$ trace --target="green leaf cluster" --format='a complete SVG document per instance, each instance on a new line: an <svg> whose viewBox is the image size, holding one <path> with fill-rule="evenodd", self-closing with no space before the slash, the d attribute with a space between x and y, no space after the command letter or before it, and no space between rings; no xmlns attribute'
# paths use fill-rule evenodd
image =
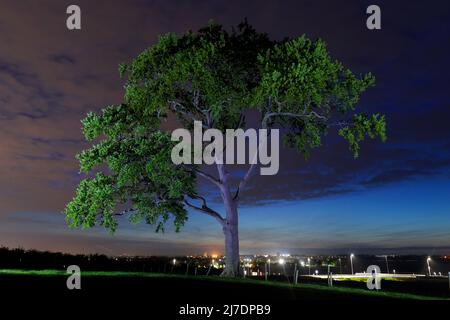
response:
<svg viewBox="0 0 450 320"><path fill-rule="evenodd" d="M117 223L117 208L128 206L132 208L129 215L132 222L144 221L150 224L156 225L157 230L162 230L165 222L172 216L177 230L183 225L187 218L186 210L184 206L184 195L195 193L195 176L190 172L179 166L175 166L171 160L171 151L174 144L170 139L170 135L158 129L159 119L123 104L105 108L100 115L90 113L83 121L83 131L87 140L101 139L101 141L77 155L80 165L80 172L88 174L93 170L99 170L94 176L83 179L78 187L75 197L66 207L65 211L67 220L71 227L92 227L98 224L112 231L116 231Z"/></svg>

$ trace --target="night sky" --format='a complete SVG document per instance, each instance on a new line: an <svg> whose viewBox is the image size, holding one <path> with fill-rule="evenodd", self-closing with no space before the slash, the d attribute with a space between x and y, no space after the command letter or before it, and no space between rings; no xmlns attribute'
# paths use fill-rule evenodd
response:
<svg viewBox="0 0 450 320"><path fill-rule="evenodd" d="M155 43L159 34L199 29L213 19L229 28L247 17L252 25L276 39L304 35L325 40L332 55L357 73L374 72L378 84L364 93L358 107L371 113L378 110L386 114L389 140L385 143L364 143L359 160L354 160L346 145L332 134L324 140L324 146L314 151L308 162L293 151L282 150L279 175L256 177L243 195L243 205L240 211L241 253L411 252L431 254L450 251L450 3L446 1L193 1L155 1L133 0L122 1L0 0L0 245L58 251L115 254L185 254L222 252L223 234L217 221L193 211L186 225L178 235L169 227L164 234L156 234L152 226L143 225L133 226L124 220L114 237L99 228L91 230L68 230L61 212L70 199L80 178L75 154L88 146L83 140L80 121L89 110L99 111L102 107L123 102L123 82L117 72L118 63L131 61L140 52ZM371 31L366 28L366 7L374 2L382 8L382 30ZM77 3L82 9L82 30L70 31L66 28L66 7ZM222 210L215 193L207 193L215 209ZM201 190L213 190L205 184L200 186Z"/></svg>

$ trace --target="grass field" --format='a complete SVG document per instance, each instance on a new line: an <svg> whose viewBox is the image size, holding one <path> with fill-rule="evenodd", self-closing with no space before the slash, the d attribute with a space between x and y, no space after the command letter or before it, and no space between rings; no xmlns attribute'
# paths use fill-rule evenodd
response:
<svg viewBox="0 0 450 320"><path fill-rule="evenodd" d="M171 274L148 273L138 272L104 272L90 271L82 272L81 283L82 290L68 290L66 286L67 275L64 271L54 270L0 270L0 291L41 292L51 295L65 296L82 295L96 295L100 294L113 296L122 295L125 291L129 294L138 295L151 289L152 293L160 297L168 296L179 301L222 301L226 299L243 301L258 300L341 300L421 300L440 299L426 296L383 291L372 291L365 289L338 287L331 287L315 284L305 284L291 285L286 283L245 279L230 279L213 276L186 276Z"/></svg>

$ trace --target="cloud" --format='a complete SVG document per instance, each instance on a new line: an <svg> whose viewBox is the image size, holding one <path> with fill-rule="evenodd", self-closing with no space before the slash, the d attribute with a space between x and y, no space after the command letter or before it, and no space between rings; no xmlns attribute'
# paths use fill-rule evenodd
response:
<svg viewBox="0 0 450 320"><path fill-rule="evenodd" d="M62 53L63 54L53 54L49 56L50 61L52 61L58 64L74 64L76 63L76 59L70 55Z"/></svg>
<svg viewBox="0 0 450 320"><path fill-rule="evenodd" d="M0 222L5 225L12 219L11 214L27 212L39 217L44 212L60 212L71 198L79 178L75 154L87 146L80 132L80 121L88 111L98 111L105 106L123 102L123 80L119 79L117 69L118 63L131 61L136 55L156 41L159 35L170 31L179 33L199 28L212 18L227 26L236 25L245 17L260 30L267 32L274 38L293 37L304 33L313 38L319 37L325 40L332 55L357 73L375 72L378 84L365 93L360 102L361 111L386 113L388 124L388 142L384 145L372 142L363 144L360 159L354 160L346 145L331 135L325 138L321 148L313 151L309 162L291 150L282 149L280 173L272 177L255 176L242 195L242 205L246 209L304 199L322 199L385 186L420 176L448 175L450 163L450 127L447 122L450 117L447 70L449 66L450 45L441 39L448 39L449 6L445 1L432 4L383 1L379 3L383 12L383 29L378 33L365 29L365 4L357 1L346 2L345 6L335 1L286 1L282 2L240 1L178 1L174 2L134 0L123 2L77 1L82 10L82 30L75 32L67 30L64 17L69 1L45 2L3 0L0 27L2 50L0 55ZM63 223L57 234L49 226L41 230L29 217L13 223L16 228L31 228L29 233L18 236L5 229L0 236L0 242L13 245L23 239L23 244L33 246L39 234L39 247L52 246L56 249L89 247L93 251L111 244L118 251L134 245L144 250L146 239L116 240L95 238L76 233L65 234ZM198 230L188 230L186 236L192 238L185 244L164 242L167 248L174 251L193 245ZM200 188L220 208L218 194L203 180ZM207 232L203 225L192 224L204 233L203 243L214 242L215 232ZM250 243L251 238L259 239L256 234L248 233L247 248L257 248L258 242ZM244 168L240 167L232 180L236 183ZM268 240L260 239L270 246L270 237L276 238L276 233L270 233ZM164 244L154 242L155 248Z"/></svg>

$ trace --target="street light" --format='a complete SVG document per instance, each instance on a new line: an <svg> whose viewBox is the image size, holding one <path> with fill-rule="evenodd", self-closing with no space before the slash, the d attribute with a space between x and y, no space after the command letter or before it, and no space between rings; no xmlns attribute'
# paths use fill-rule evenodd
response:
<svg viewBox="0 0 450 320"><path fill-rule="evenodd" d="M353 253L350 255L351 265L351 270L352 276L354 274L353 263L354 254Z"/></svg>
<svg viewBox="0 0 450 320"><path fill-rule="evenodd" d="M172 260L173 264L171 270L172 274L173 273L175 265L176 265L176 259L175 258Z"/></svg>
<svg viewBox="0 0 450 320"><path fill-rule="evenodd" d="M342 265L341 258L339 258L340 272L341 275L342 273Z"/></svg>
<svg viewBox="0 0 450 320"><path fill-rule="evenodd" d="M427 259L428 275L431 276L431 270L430 263L431 259L429 256Z"/></svg>
<svg viewBox="0 0 450 320"><path fill-rule="evenodd" d="M311 274L311 268L310 259L308 256L308 260L307 258L308 261L309 273L310 276Z"/></svg>
<svg viewBox="0 0 450 320"><path fill-rule="evenodd" d="M282 266L284 275L287 277L286 273L285 264L285 260L281 258L278 260L278 263ZM289 278L288 281L289 283Z"/></svg>
<svg viewBox="0 0 450 320"><path fill-rule="evenodd" d="M389 273L389 268L388 261L388 257L389 256L385 255L386 264L387 270L388 275Z"/></svg>

